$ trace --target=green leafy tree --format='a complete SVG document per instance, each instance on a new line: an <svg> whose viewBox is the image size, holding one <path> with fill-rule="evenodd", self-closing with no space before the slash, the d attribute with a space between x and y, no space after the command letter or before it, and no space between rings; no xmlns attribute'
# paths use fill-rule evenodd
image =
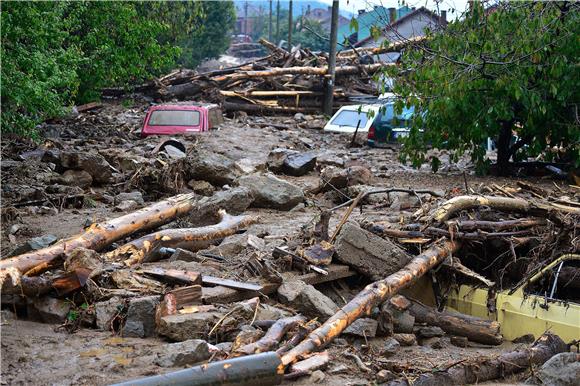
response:
<svg viewBox="0 0 580 386"><path fill-rule="evenodd" d="M77 47L66 45L69 36L67 30L70 21L67 16L67 3L36 2L32 3L12 2L3 2L2 6L1 19L2 28L1 39L1 101L2 107L1 124L2 132L13 132L29 136L33 135L35 124L49 117L56 116L63 112L63 107L72 101L78 86L77 70L80 63L81 54Z"/></svg>
<svg viewBox="0 0 580 386"><path fill-rule="evenodd" d="M580 48L580 4L572 2L501 2L491 13L475 2L475 7L460 21L450 23L445 32L432 35L427 44L417 45L404 53L399 69L387 70L389 75L395 78L394 92L402 96L398 106L411 105L426 114L417 115L410 135L405 142L403 157L418 165L428 161L426 151L429 147L449 149L454 160L468 150L479 169L484 171L489 163L483 145L488 137L495 138L498 149L497 164L499 173L507 173L509 162L519 156L536 156L542 153L548 161L554 154L545 151L550 147L560 145L568 146L568 156L578 164L580 132L578 113L580 78L578 63ZM436 168L440 162L435 158L431 158L432 165Z"/></svg>

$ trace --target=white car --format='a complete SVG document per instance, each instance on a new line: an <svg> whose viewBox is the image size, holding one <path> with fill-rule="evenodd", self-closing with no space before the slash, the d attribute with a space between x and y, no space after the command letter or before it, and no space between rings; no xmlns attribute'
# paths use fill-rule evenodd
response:
<svg viewBox="0 0 580 386"><path fill-rule="evenodd" d="M357 105L343 106L338 110L324 127L324 131L343 133L355 133L358 124L358 132L367 133L372 125L374 118L378 116L382 104L364 105Z"/></svg>

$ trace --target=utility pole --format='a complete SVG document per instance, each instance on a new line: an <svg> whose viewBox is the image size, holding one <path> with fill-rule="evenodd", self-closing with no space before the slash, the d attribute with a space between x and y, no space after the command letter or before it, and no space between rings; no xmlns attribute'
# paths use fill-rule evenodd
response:
<svg viewBox="0 0 580 386"><path fill-rule="evenodd" d="M291 0L289 2L289 7L288 26L288 51L291 51L292 47L292 37L293 17L293 1Z"/></svg>
<svg viewBox="0 0 580 386"><path fill-rule="evenodd" d="M273 27L272 20L272 9L273 11L272 4L273 6L272 0L269 0L269 24L268 35L268 39L271 43L272 41L272 25Z"/></svg>
<svg viewBox="0 0 580 386"><path fill-rule="evenodd" d="M276 19L276 41L275 43L277 46L280 40L280 0L277 0Z"/></svg>
<svg viewBox="0 0 580 386"><path fill-rule="evenodd" d="M336 56L337 40L338 19L339 13L339 0L333 0L331 24L330 49L329 53L328 68L325 81L325 94L323 108L324 113L330 116L332 115L333 100L333 96L335 77Z"/></svg>
<svg viewBox="0 0 580 386"><path fill-rule="evenodd" d="M248 33L248 1L246 1L244 5L244 34L247 35Z"/></svg>

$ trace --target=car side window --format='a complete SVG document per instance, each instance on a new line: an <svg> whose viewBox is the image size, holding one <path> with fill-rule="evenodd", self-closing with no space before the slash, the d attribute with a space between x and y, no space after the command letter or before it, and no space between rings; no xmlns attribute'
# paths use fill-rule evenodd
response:
<svg viewBox="0 0 580 386"><path fill-rule="evenodd" d="M580 260L564 260L543 274L541 278L527 286L524 291L529 294L532 294L554 300L571 301L576 303L580 303Z"/></svg>

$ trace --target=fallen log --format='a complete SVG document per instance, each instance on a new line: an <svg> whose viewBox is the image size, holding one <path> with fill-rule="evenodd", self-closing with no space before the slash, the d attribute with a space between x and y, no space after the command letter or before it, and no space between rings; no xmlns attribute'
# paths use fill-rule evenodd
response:
<svg viewBox="0 0 580 386"><path fill-rule="evenodd" d="M447 311L440 312L417 301L411 299L411 305L408 310L415 318L415 322L424 323L439 327L449 334L463 336L474 342L493 345L500 345L503 339L500 333L500 324L496 321L490 321L458 313Z"/></svg>
<svg viewBox="0 0 580 386"><path fill-rule="evenodd" d="M340 334L351 324L360 317L364 315L369 315L374 308L392 296L415 282L428 271L439 264L451 254L458 250L460 246L459 241L447 241L442 244L435 245L411 260L405 267L383 279L370 284L364 288L361 292L321 326L315 330L302 342L282 357L282 362L285 367L322 348Z"/></svg>
<svg viewBox="0 0 580 386"><path fill-rule="evenodd" d="M415 44L428 39L426 36L417 36L419 37L409 38L399 42L395 42L383 47L356 48L348 50L344 50L336 54L339 59L353 59L360 55L374 55L384 53L397 51L409 45Z"/></svg>
<svg viewBox="0 0 580 386"><path fill-rule="evenodd" d="M266 105L259 105L247 103L237 103L225 101L221 106L227 111L240 111L260 113L295 113L299 112L304 113L318 113L321 109L318 107L300 107L282 106L272 105L273 106Z"/></svg>
<svg viewBox="0 0 580 386"><path fill-rule="evenodd" d="M142 386L165 385L180 386L203 385L214 385L218 384L223 386L230 385L277 385L281 383L283 379L284 369L281 365L279 356L274 352L269 352L254 355L235 358L226 360L197 366L187 369L140 379L132 380L117 384L113 386Z"/></svg>
<svg viewBox="0 0 580 386"><path fill-rule="evenodd" d="M295 316L280 319L274 323L274 324L260 340L240 347L234 351L233 355L235 356L256 354L271 350L278 345L283 337L288 331L297 326L306 322L306 318L300 314Z"/></svg>
<svg viewBox="0 0 580 386"><path fill-rule="evenodd" d="M156 228L186 214L195 207L195 194L184 194L175 196L132 213L101 223L92 224L87 230L76 236L60 241L53 245L39 250L29 252L0 261L0 270L13 267L25 274L34 268L34 273L38 273L50 267L56 259L63 257L68 253L80 247L99 251L116 241L138 231L144 231Z"/></svg>
<svg viewBox="0 0 580 386"><path fill-rule="evenodd" d="M566 344L556 335L549 333L545 333L529 348L522 349L502 354L495 358L478 358L474 361L466 361L455 365L443 371L432 372L423 374L413 381L412 386L428 386L478 384L485 381L502 378L508 375L520 372L532 366L540 366L553 356L559 353L566 351ZM389 383L389 385L406 385L408 381L398 382Z"/></svg>
<svg viewBox="0 0 580 386"><path fill-rule="evenodd" d="M189 228L167 229L150 234L126 244L107 254L107 257L112 259L125 258L125 265L132 265L147 261L160 247L171 248L179 248L188 249L202 241L220 239L229 236L258 221L257 217L245 216L232 216L228 214L223 210L219 210L220 223L198 228Z"/></svg>
<svg viewBox="0 0 580 386"><path fill-rule="evenodd" d="M482 230L499 232L500 231L509 230L515 228L530 228L536 226L542 226L548 224L545 218L523 218L521 219L498 221L464 220L448 221L447 225L464 231L471 230Z"/></svg>

